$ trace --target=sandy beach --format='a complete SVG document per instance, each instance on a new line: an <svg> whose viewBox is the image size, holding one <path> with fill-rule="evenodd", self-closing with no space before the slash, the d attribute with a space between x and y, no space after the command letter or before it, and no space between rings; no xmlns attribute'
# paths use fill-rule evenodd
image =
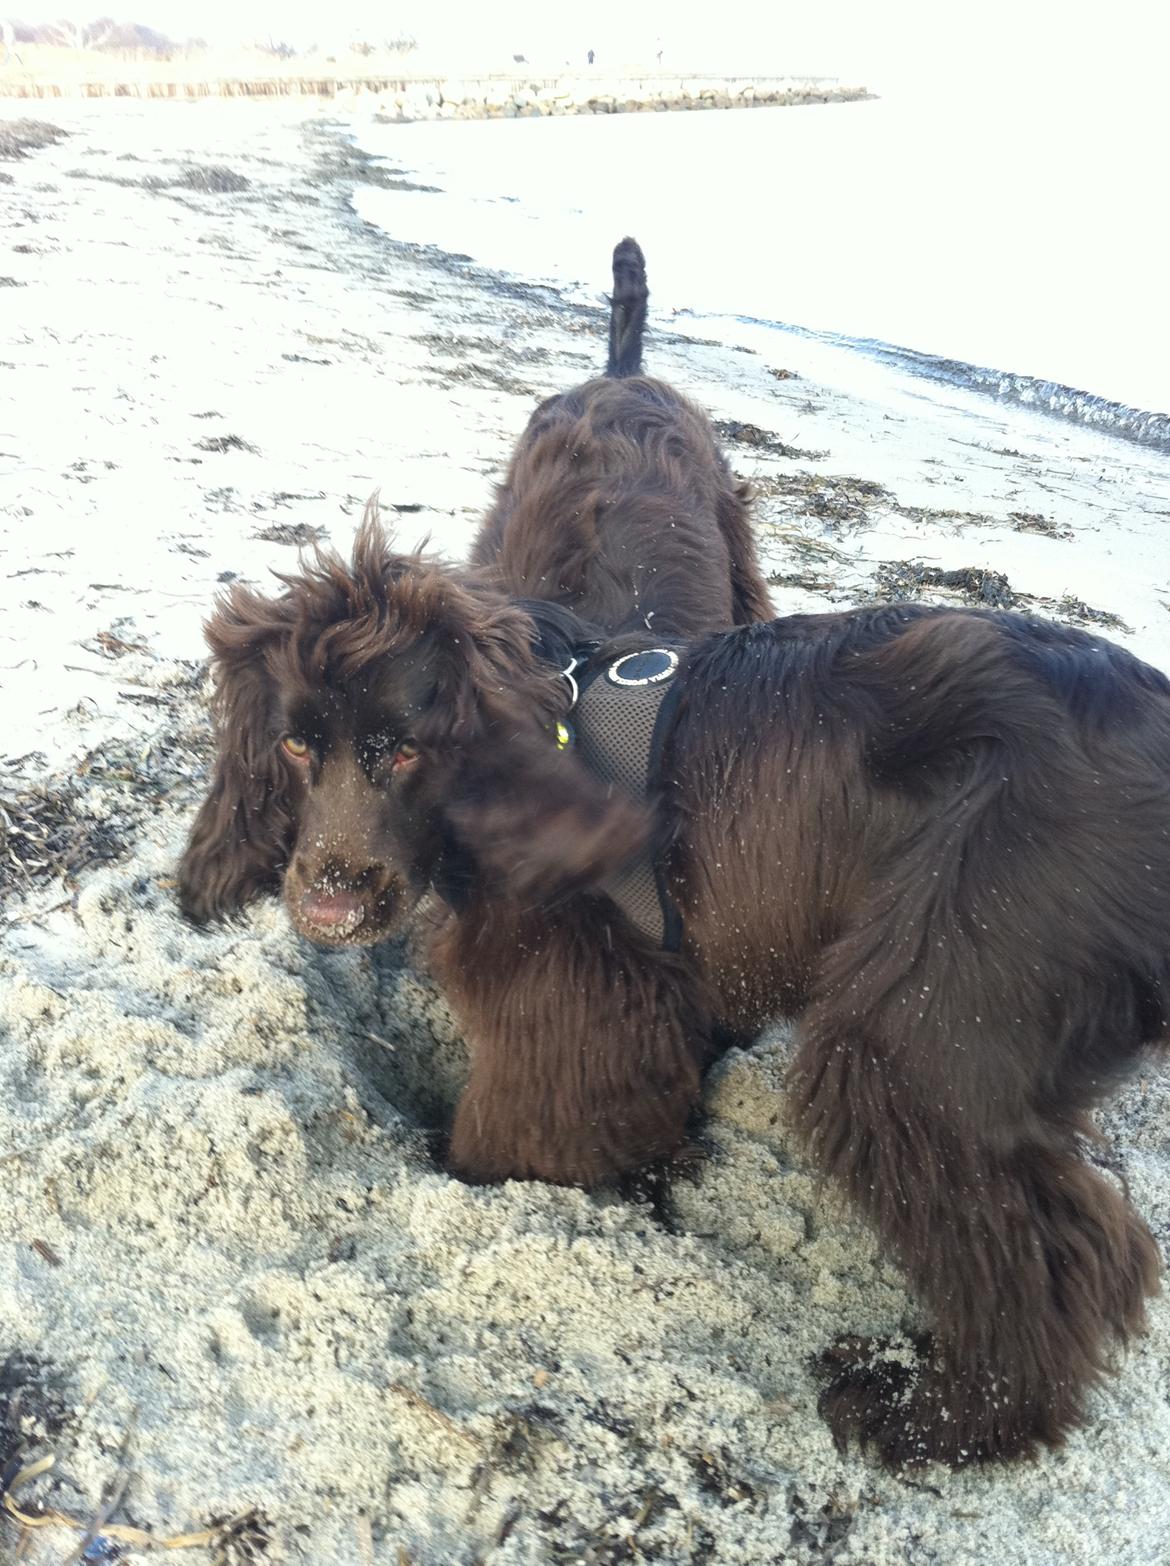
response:
<svg viewBox="0 0 1170 1566"><path fill-rule="evenodd" d="M14 103L0 126L0 650L0 1467L11 1507L0 1511L0 1564L192 1562L192 1566L602 1566L623 1561L806 1566L1158 1566L1170 1559L1170 1305L1153 1301L1149 1331L1091 1400L1089 1423L1060 1451L1013 1469L890 1476L859 1455L839 1456L818 1414L809 1358L839 1333L913 1330L917 1307L867 1231L817 1187L785 1125L782 1079L790 1035L782 1024L714 1069L705 1090L710 1159L658 1207L533 1184L474 1190L446 1177L431 1154L464 1072L463 1050L442 1000L399 947L331 953L302 942L276 904L207 935L178 919L172 875L210 757L201 622L222 583L268 581L316 539L345 549L372 490L399 539L461 556L535 399L594 374L604 361L606 312L395 239L359 216L363 192L411 177L355 150L350 112L336 103L38 104L64 137L13 132ZM646 364L711 410L735 468L756 483L759 541L781 613L900 597L1018 607L1099 630L1170 670L1170 458L1138 445L907 376L798 336L772 354L745 327L654 315ZM1103 1114L1099 1162L1125 1181L1164 1250L1170 1242L1170 1071L1152 1060ZM51 1454L55 1464L22 1484L20 1470ZM53 1515L24 1529L11 1510Z"/></svg>

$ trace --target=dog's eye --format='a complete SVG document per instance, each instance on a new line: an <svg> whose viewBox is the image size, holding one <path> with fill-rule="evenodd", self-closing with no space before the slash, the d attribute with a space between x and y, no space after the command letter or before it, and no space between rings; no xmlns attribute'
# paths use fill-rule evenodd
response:
<svg viewBox="0 0 1170 1566"><path fill-rule="evenodd" d="M417 745L412 740L404 740L397 747L392 757L391 766L394 771L413 765L418 760L420 752Z"/></svg>
<svg viewBox="0 0 1170 1566"><path fill-rule="evenodd" d="M308 757L310 749L308 742L298 735L287 735L281 741L281 747L288 756L297 761L303 761Z"/></svg>

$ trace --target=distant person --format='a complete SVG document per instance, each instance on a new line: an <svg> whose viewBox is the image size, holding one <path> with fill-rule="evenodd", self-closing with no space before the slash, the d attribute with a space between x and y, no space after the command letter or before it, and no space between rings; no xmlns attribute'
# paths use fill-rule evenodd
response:
<svg viewBox="0 0 1170 1566"><path fill-rule="evenodd" d="M593 66L595 58L595 54L593 49L589 49L587 53L587 62L589 66Z"/></svg>

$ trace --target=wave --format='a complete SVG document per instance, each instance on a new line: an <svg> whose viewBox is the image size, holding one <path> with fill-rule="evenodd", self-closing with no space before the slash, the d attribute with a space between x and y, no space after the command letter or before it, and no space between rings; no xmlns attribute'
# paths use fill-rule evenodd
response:
<svg viewBox="0 0 1170 1566"><path fill-rule="evenodd" d="M933 355L874 339L860 338L750 317L736 316L745 324L767 327L856 352L893 367L930 380L979 392L1001 402L1029 407L1076 424L1089 427L1170 454L1170 418L1168 414L1138 409L1064 384Z"/></svg>

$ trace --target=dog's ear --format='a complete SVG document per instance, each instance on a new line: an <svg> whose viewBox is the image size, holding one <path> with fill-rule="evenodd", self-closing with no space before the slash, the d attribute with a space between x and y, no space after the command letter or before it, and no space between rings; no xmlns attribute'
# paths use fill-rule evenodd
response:
<svg viewBox="0 0 1170 1566"><path fill-rule="evenodd" d="M463 751L443 809L456 836L491 881L507 894L530 904L551 902L577 892L595 890L645 846L651 828L644 808L594 778L571 751L558 750L555 730L545 731L527 715L519 719L503 700L495 702L496 712L487 714L481 743Z"/></svg>
<svg viewBox="0 0 1170 1566"><path fill-rule="evenodd" d="M219 605L207 628L216 682L213 710L216 732L216 754L210 788L192 829L179 869L179 904L185 916L196 924L230 916L259 896L277 892L291 845L292 827L287 771L276 753L270 728L271 678L264 665L264 652L278 626L273 619L274 603L240 589Z"/></svg>

